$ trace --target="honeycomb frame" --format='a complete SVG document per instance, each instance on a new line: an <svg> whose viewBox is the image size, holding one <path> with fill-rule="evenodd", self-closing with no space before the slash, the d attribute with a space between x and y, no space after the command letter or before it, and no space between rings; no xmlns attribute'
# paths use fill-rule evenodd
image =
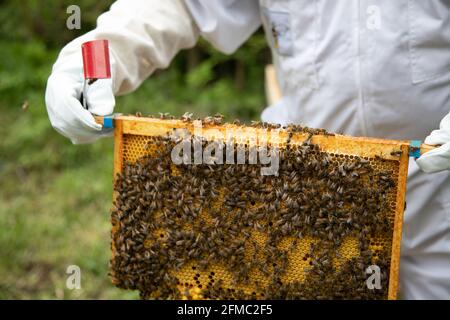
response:
<svg viewBox="0 0 450 320"><path fill-rule="evenodd" d="M385 239L372 239L370 246L374 248L389 248L391 253L389 277L388 299L396 299L398 291L398 279L403 216L405 205L406 184L409 158L409 141L386 140L380 139L352 137L341 135L312 135L311 143L318 144L321 150L337 157L360 157L370 161L382 161L389 164L394 173L393 178L396 184L395 191L391 200L393 229L392 237L387 243ZM121 173L125 162L134 162L139 158L149 153L146 147L148 140L152 137L168 135L173 129L183 128L193 132L194 124L190 122L186 122L179 120L166 120L129 116L119 116L114 119L114 137L115 142L114 153L114 179ZM290 144L301 144L307 137L308 133L296 133L289 137L284 131L274 141L272 136L268 136L266 129L245 126L245 130L239 130L239 135L235 137L235 141L246 142L256 134L257 138L256 144L263 141L278 145L283 148L288 140ZM219 125L211 124L207 125L202 124L202 135L207 140L217 140L216 133L225 129L240 129L240 126L229 124ZM198 273L190 269L186 276L180 278L187 283L192 274ZM112 251L112 263L114 263L115 252L114 241L112 241L111 247ZM113 240L118 226L113 225L112 232ZM111 279L115 282L114 275ZM305 238L305 242L311 241ZM189 264L186 268L192 267ZM118 196L114 194L114 199ZM222 274L222 278L227 276Z"/></svg>

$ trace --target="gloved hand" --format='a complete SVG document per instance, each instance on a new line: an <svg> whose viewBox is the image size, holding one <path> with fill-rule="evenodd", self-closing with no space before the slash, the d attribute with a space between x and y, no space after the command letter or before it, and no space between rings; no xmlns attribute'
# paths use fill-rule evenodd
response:
<svg viewBox="0 0 450 320"><path fill-rule="evenodd" d="M112 79L100 79L90 85L86 95L88 110L84 109L80 101L84 80L81 47L78 52L73 52L69 54L61 53L48 80L45 97L48 114L52 125L57 131L69 139L75 144L89 143L103 137L112 135L112 129L102 129L102 125L96 123L92 114L102 116L111 114L114 108L115 102Z"/></svg>
<svg viewBox="0 0 450 320"><path fill-rule="evenodd" d="M450 170L450 113L444 117L440 123L440 129L434 131L426 138L424 142L431 145L442 145L435 149L424 154L418 159L417 158L417 163L421 169L425 172L430 173L437 172L445 170Z"/></svg>
<svg viewBox="0 0 450 320"><path fill-rule="evenodd" d="M112 114L115 102L113 96L131 92L156 70L166 68L175 55L182 49L193 47L197 41L200 31L186 5L185 0L162 1L158 0L116 0L110 9L98 18L96 28L66 45L55 64L47 85L46 103L50 121L57 131L71 139L73 143L86 143L91 142L112 132L101 130L101 126L96 124L91 114L102 115ZM110 47L111 80L99 80L90 87L87 96L89 111L84 110L79 100L83 84L83 74L81 48L82 43L96 39L108 39ZM204 11L207 1L201 1L205 3L197 6L196 13L207 15L205 32L223 34L222 30L229 29L229 23L219 23L213 19L213 31L210 26L209 9ZM250 34L246 23L240 19L236 22L222 9L223 21L231 21L230 25L237 23L242 26L244 36L237 37L241 43ZM239 44L234 40L228 45L223 45L223 50L231 50ZM258 15L256 11L251 26L255 29ZM224 43L232 40L222 36ZM226 3L223 7L230 7Z"/></svg>

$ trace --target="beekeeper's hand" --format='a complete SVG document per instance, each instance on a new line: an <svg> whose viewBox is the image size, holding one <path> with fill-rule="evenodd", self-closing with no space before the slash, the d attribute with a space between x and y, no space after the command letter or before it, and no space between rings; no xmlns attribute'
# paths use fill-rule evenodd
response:
<svg viewBox="0 0 450 320"><path fill-rule="evenodd" d="M236 49L261 25L258 0L244 1L174 0L169 1L153 0L116 0L109 10L98 18L95 29L68 44L61 53L48 81L46 97L47 108L51 122L56 129L75 143L91 142L105 134L95 122L89 112L99 115L104 115L112 112L114 104L114 96L132 92L149 76L156 70L168 67L174 56L181 50L194 47L200 34L220 50L229 54ZM89 90L88 97L89 111L84 110L78 101L82 88L83 79L81 53L81 43L95 39L108 39L110 47L112 81L99 80Z"/></svg>
<svg viewBox="0 0 450 320"><path fill-rule="evenodd" d="M67 53L63 51L60 55L47 82L47 87L45 97L48 114L52 125L57 131L69 139L75 144L90 143L102 137L112 135L112 129L103 129L101 125L96 123L92 114L101 116L108 115L113 112L115 101L111 79L104 79L98 80L88 87L86 98L89 110L84 109L80 101L83 89L84 76L83 75L83 65L80 45L79 52Z"/></svg>
<svg viewBox="0 0 450 320"><path fill-rule="evenodd" d="M446 170L450 170L450 113L444 117L440 123L440 127L438 130L434 130L424 141L426 144L435 145L439 145L441 146L424 154L418 159L417 158L417 163L424 172L431 173Z"/></svg>

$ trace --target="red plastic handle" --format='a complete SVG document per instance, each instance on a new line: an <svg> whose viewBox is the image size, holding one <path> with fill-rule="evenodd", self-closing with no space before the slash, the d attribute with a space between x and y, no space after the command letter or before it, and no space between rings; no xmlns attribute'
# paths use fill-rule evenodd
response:
<svg viewBox="0 0 450 320"><path fill-rule="evenodd" d="M82 44L82 50L84 71L84 75L85 79L102 79L111 78L109 47L108 40L94 40Z"/></svg>

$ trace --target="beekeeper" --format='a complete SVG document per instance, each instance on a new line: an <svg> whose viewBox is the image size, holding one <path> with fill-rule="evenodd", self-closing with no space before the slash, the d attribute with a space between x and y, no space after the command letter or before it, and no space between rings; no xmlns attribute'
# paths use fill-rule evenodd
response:
<svg viewBox="0 0 450 320"><path fill-rule="evenodd" d="M409 299L450 299L450 172L450 115L446 115L450 109L450 3L444 0L259 0L174 0L170 1L150 0L117 0L110 10L99 17L97 28L70 43L61 51L48 80L46 101L49 117L55 129L76 144L92 142L101 137L110 134L95 122L91 114L105 115L112 114L115 102L114 96L133 91L157 69L166 68L179 50L195 46L200 35L223 53L232 53L263 24L272 53L283 95L280 102L265 109L262 114L262 120L281 124L298 123L355 136L369 136L393 139L418 139L430 144L442 146L414 161L410 162L407 199L408 206L405 214L400 277L401 297ZM89 112L79 102L83 79L80 44L91 39L109 39L113 80L98 81L92 86L87 97Z"/></svg>

